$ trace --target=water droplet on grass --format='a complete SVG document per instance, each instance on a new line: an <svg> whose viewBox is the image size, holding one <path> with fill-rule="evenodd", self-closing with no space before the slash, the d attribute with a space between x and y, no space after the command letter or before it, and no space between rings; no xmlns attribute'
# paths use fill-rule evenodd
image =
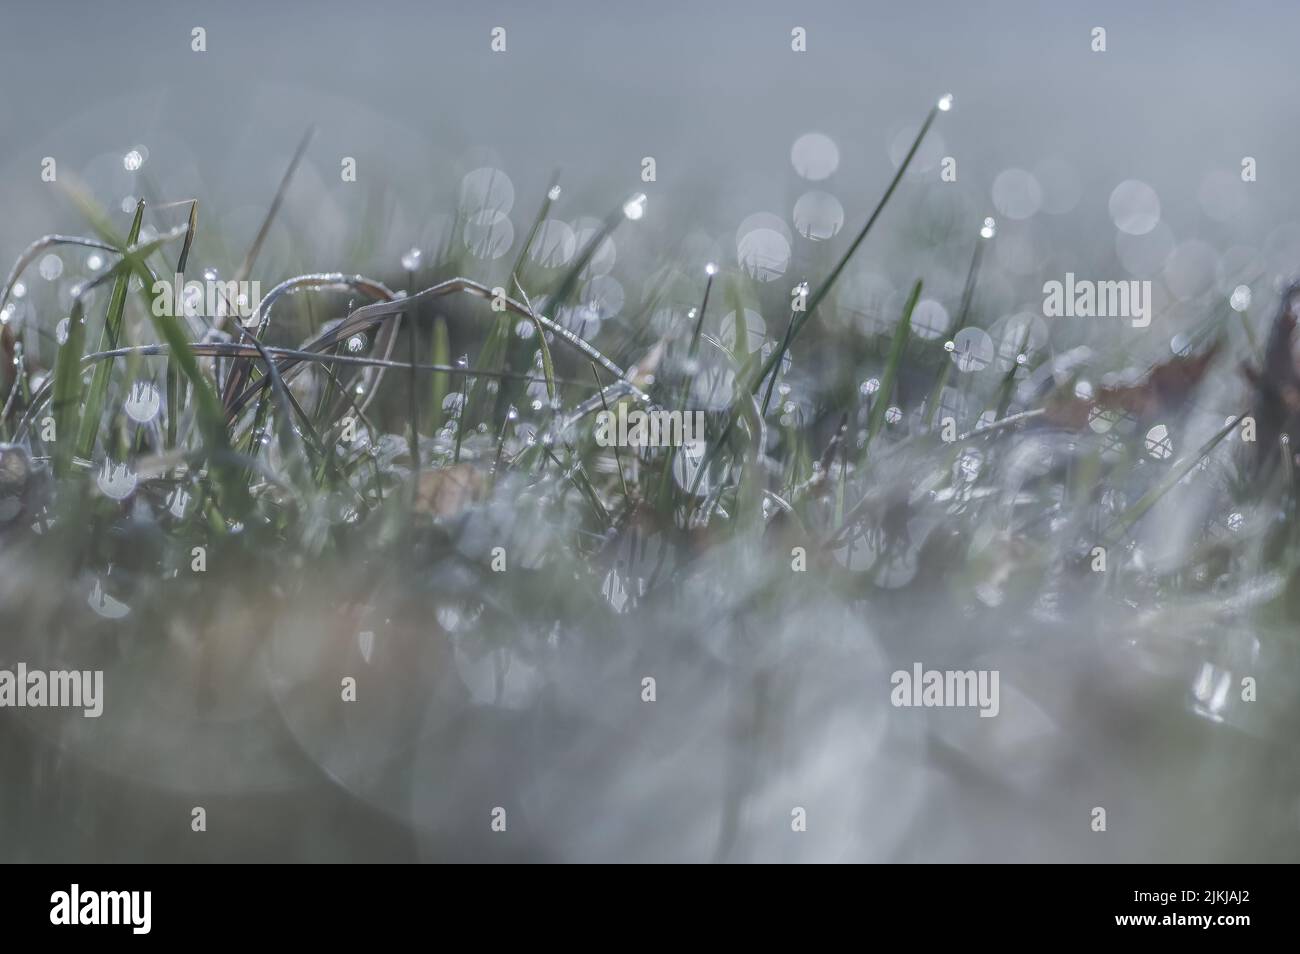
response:
<svg viewBox="0 0 1300 954"><path fill-rule="evenodd" d="M54 281L63 273L63 261L58 255L52 254L47 254L41 260L38 267L40 275L48 281Z"/></svg>
<svg viewBox="0 0 1300 954"><path fill-rule="evenodd" d="M641 219L644 215L647 196L642 193L638 193L626 202L623 207L623 212L627 219L634 221Z"/></svg>

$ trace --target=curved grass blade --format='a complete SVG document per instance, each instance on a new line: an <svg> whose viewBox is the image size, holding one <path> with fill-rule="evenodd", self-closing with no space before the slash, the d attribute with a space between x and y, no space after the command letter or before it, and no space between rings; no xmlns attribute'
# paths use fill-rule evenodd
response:
<svg viewBox="0 0 1300 954"><path fill-rule="evenodd" d="M0 293L0 309L6 305L13 288L22 272L45 250L62 245L75 245L120 254L120 248L103 241L83 237L52 234L44 236L28 246L16 261Z"/></svg>

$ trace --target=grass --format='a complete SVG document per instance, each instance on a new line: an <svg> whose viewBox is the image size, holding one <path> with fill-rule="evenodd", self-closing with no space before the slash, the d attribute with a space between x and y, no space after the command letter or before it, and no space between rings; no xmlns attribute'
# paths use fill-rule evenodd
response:
<svg viewBox="0 0 1300 954"><path fill-rule="evenodd" d="M137 208L124 232L82 189L68 193L95 235L41 238L20 257L0 296L2 308L30 267L49 250L96 249L111 261L77 288L63 342L50 335L58 316L44 306L26 312L23 358L3 398L0 454L26 476L0 484L0 559L10 579L0 621L30 649L37 633L52 633L50 653L87 632L114 637L105 665L137 673L139 640L182 655L197 697L228 701L241 679L272 695L312 761L389 810L397 801L370 790L367 744L397 758L418 740L398 714L416 705L402 671L426 672L440 712L475 701L595 728L572 685L562 719L528 688L533 672L563 688L568 665L603 687L602 659L629 677L648 666L692 686L726 661L741 740L727 750L727 824L716 857L737 852L737 805L763 788L748 772L781 729L812 724L779 689L808 663L778 651L781 626L827 627L819 638L872 625L851 653L876 644L885 658L977 658L962 630L1033 640L1031 621L1078 639L1092 613L1132 641L1144 640L1150 619L1135 612L1216 603L1215 620L1247 628L1291 670L1300 581L1292 457L1267 474L1256 465L1263 452L1239 439L1241 412L1261 399L1232 369L1232 358L1259 361L1252 318L1235 319L1208 374L1156 393L1157 372L1139 382L1151 398L1109 427L1059 418L1058 398L1106 410L1098 382L1091 398L1074 398L1075 386L1125 364L1070 366L1024 331L1003 342L1011 361L963 372L942 346L960 327L992 329L998 316L980 303L977 225L953 324L936 340L919 335L911 317L933 275L915 274L868 331L838 295L869 239L888 245L891 202L937 113L934 109L864 225L809 286L805 307L753 348L744 309L783 315L787 290L723 262L717 274L665 268L641 304L589 337L569 329L599 249L628 226L621 202L562 269L538 264L530 254L558 198L555 179L506 272L455 251L403 274L281 276L250 327L211 316L155 317L153 278L186 271L205 220L194 200ZM1128 704L1154 719L1155 707L1286 752L1297 709L1286 692L1253 709L1159 678ZM623 400L646 406L707 404L709 436L703 449L599 448L591 416ZM351 641L361 628L419 635L384 677L397 702L348 729L326 705L340 674L361 666ZM239 638L213 643L224 619L244 604L258 609L257 631L324 655L293 657L293 677L320 691L307 716L251 675L257 650ZM311 136L301 143L236 276L249 276ZM157 416L135 421L123 409L133 384L159 386ZM128 464L137 484L120 500L96 483L105 461ZM1197 660L1236 679L1248 671L1198 634ZM1192 452L1153 456L1143 441L1157 422ZM17 606L14 580L50 580L57 595ZM93 586L130 611L115 621L86 599ZM662 301L693 309L665 326L651 323ZM997 749L985 761L991 775L1006 771L1018 754ZM726 307L737 316L731 349L717 331ZM301 619L319 620L319 645L298 631ZM185 204L185 225L150 219ZM1110 554L1103 572L1088 565L1096 545ZM197 706L186 724L208 726L211 713ZM207 570L192 571L195 547L205 550ZM325 738L351 738L346 757ZM806 554L808 572L792 569L796 550ZM950 407L956 440L941 436Z"/></svg>

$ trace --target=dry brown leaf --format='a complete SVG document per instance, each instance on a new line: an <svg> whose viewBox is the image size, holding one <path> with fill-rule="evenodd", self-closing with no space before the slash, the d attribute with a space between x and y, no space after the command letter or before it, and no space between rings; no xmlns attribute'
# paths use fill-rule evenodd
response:
<svg viewBox="0 0 1300 954"><path fill-rule="evenodd" d="M436 518L444 518L457 516L484 496L487 488L484 476L473 464L461 463L445 468L421 472L419 476L414 504L415 512L428 514Z"/></svg>
<svg viewBox="0 0 1300 954"><path fill-rule="evenodd" d="M1152 367L1144 379L1136 385L1097 388L1093 398L1089 399L1061 392L1049 396L1044 408L1044 421L1054 426L1078 430L1087 425L1094 410L1113 411L1129 414L1141 420L1178 410L1190 397L1203 378L1219 349L1217 342L1203 353L1191 356L1179 356Z"/></svg>

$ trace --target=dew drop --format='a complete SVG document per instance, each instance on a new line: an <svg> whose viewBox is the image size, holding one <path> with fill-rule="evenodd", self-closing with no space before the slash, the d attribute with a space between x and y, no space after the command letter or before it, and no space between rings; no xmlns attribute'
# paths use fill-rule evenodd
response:
<svg viewBox="0 0 1300 954"><path fill-rule="evenodd" d="M53 281L59 278L63 271L63 261L58 255L50 253L44 256L40 261L38 268L42 277L48 281Z"/></svg>
<svg viewBox="0 0 1300 954"><path fill-rule="evenodd" d="M627 219L635 221L642 218L645 210L646 196L644 193L638 193L626 202L623 207L623 212Z"/></svg>
<svg viewBox="0 0 1300 954"><path fill-rule="evenodd" d="M1238 285L1232 292L1229 300L1230 306L1234 311L1241 312L1245 312L1249 307L1251 303L1252 297L1251 289L1245 285Z"/></svg>

